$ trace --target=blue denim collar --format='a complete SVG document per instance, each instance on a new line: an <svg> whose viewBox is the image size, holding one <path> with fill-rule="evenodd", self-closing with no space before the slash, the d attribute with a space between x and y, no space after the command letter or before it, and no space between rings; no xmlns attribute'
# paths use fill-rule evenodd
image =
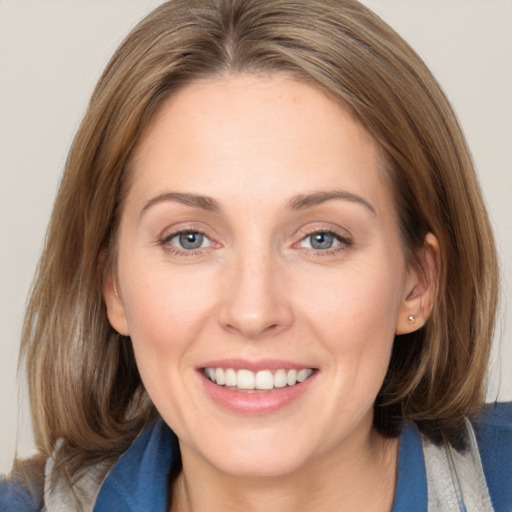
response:
<svg viewBox="0 0 512 512"><path fill-rule="evenodd" d="M132 512L164 512L168 510L167 502L169 475L172 468L179 461L179 449L176 437L161 419L146 428L108 474L101 488L93 512L110 512L115 509ZM427 512L427 493L426 478L419 432L414 424L406 424L400 437L399 460L396 493L392 512Z"/></svg>
<svg viewBox="0 0 512 512"><path fill-rule="evenodd" d="M163 420L159 420L147 426L109 472L101 487L94 507L93 512L110 512L114 510L122 510L128 512L166 512L168 508L167 504L168 488L170 471L179 462L179 449L177 439Z"/></svg>

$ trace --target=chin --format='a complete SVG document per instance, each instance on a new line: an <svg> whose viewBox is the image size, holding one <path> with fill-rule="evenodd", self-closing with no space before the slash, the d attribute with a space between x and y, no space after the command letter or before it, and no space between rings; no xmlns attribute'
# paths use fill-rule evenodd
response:
<svg viewBox="0 0 512 512"><path fill-rule="evenodd" d="M270 429L262 433L255 432L239 435L234 434L223 439L219 437L211 442L206 446L196 446L196 452L211 465L224 473L234 476L253 478L270 478L288 475L297 471L303 466L314 453L315 448L306 442L300 442L300 434L290 443L292 437L288 434L274 433Z"/></svg>
<svg viewBox="0 0 512 512"><path fill-rule="evenodd" d="M241 454L228 454L224 453L224 456L218 460L210 460L210 463L217 467L221 471L232 476L248 478L257 478L259 479L284 477L297 471L305 464L305 459L297 457L296 453L293 457L287 457L281 453L277 454L273 453L263 457L261 453L257 454L250 453L245 455Z"/></svg>

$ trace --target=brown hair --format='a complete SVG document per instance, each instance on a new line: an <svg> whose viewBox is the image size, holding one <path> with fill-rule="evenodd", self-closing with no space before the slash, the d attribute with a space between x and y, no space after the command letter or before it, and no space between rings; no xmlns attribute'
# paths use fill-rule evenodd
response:
<svg viewBox="0 0 512 512"><path fill-rule="evenodd" d="M485 376L493 330L497 296L497 263L491 230L471 158L456 118L440 87L419 57L394 31L369 10L353 0L173 0L162 5L137 25L112 57L95 90L68 157L24 325L22 353L26 359L35 439L41 454L47 458L59 437L63 439L61 467L71 476L92 462L113 459L126 449L154 412L141 382L129 340L121 340L108 323L101 291L105 268L114 261L116 230L129 179L128 166L138 139L163 101L179 88L196 79L234 72L284 72L321 88L346 106L380 145L394 192L406 256L414 263L429 231L439 239L441 262L437 298L432 315L423 329L396 340L390 367L375 407L375 427L387 435L397 435L401 421L412 418L431 438L443 431L452 441L465 415L472 415L483 403Z"/></svg>

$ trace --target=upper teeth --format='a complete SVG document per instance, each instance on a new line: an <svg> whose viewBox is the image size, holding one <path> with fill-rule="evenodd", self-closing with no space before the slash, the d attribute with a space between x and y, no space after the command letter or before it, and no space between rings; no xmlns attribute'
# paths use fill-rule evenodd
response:
<svg viewBox="0 0 512 512"><path fill-rule="evenodd" d="M287 370L283 369L279 369L274 372L270 370L263 370L255 372L245 369L235 370L230 368L226 369L225 368L205 368L205 375L213 382L218 384L245 390L270 390L274 388L282 388L286 386L291 386L304 381L313 373L313 369L303 369L299 370L293 369Z"/></svg>

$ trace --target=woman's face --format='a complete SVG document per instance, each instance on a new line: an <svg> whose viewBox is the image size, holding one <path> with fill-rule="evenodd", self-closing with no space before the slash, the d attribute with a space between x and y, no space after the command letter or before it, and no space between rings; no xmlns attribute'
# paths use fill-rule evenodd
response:
<svg viewBox="0 0 512 512"><path fill-rule="evenodd" d="M367 443L371 432L373 403L386 373L395 333L408 331L407 317L415 312L420 295L417 275L406 267L391 193L384 176L376 144L342 107L315 88L282 76L237 75L226 78L195 82L168 99L142 138L133 162L133 177L120 224L115 296L113 279L107 279L105 294L109 317L115 329L131 337L143 384L161 415L177 434L183 451L230 474L257 475L283 475L322 457L347 455Z"/></svg>

